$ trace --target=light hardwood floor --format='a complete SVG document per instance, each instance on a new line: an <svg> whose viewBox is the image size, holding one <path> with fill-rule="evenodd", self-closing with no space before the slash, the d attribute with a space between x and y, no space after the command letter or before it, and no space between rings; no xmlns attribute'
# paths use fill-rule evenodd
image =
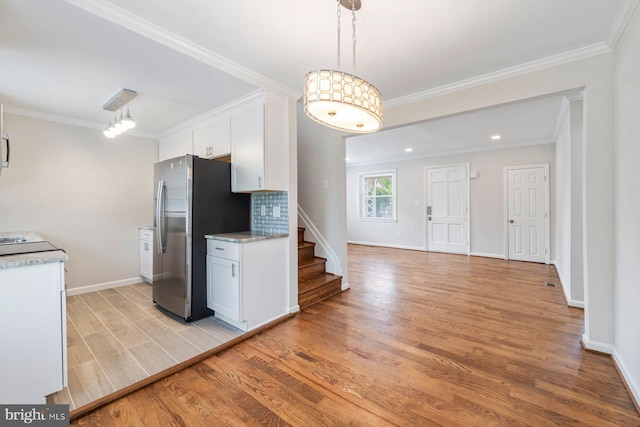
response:
<svg viewBox="0 0 640 427"><path fill-rule="evenodd" d="M351 289L315 305L295 317L192 366L126 396L74 421L71 425L136 426L290 425L301 426L338 425L384 426L389 425L426 426L493 426L532 425L640 426L640 418L609 356L584 351L579 344L583 328L583 312L566 305L560 288L545 286L545 281L558 282L552 266L483 258L349 245L349 282Z"/></svg>
<svg viewBox="0 0 640 427"><path fill-rule="evenodd" d="M158 309L152 301L152 288L147 282L132 285L67 297L68 373L68 388L48 397L48 402L69 404L71 411L162 371L240 336L242 332L223 323L212 317L189 323Z"/></svg>

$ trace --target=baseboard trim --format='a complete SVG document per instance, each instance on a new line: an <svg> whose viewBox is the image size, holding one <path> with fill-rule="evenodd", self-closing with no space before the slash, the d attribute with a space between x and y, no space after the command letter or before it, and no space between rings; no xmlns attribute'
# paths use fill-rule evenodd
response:
<svg viewBox="0 0 640 427"><path fill-rule="evenodd" d="M289 313L291 314L295 314L299 312L300 312L300 307L297 303L296 305L289 308Z"/></svg>
<svg viewBox="0 0 640 427"><path fill-rule="evenodd" d="M621 378L625 387L629 393L632 401L639 415L640 415L640 387L634 382L632 377L616 349L614 349L612 356L613 363Z"/></svg>
<svg viewBox="0 0 640 427"><path fill-rule="evenodd" d="M611 344L604 343L590 340L586 334L583 334L582 337L581 344L585 350L591 351L608 355L612 355L615 347Z"/></svg>
<svg viewBox="0 0 640 427"><path fill-rule="evenodd" d="M341 286L341 290L344 291L348 290L349 288L350 290L350 286L349 283L347 283L343 282Z"/></svg>
<svg viewBox="0 0 640 427"><path fill-rule="evenodd" d="M144 282L141 276L131 278L97 284L78 287L70 288L67 289L67 295L69 296L82 294L92 292L124 286Z"/></svg>
<svg viewBox="0 0 640 427"><path fill-rule="evenodd" d="M470 255L473 256L483 257L490 258L500 259L504 259L504 255L502 254L495 254L476 252L470 252Z"/></svg>
<svg viewBox="0 0 640 427"><path fill-rule="evenodd" d="M580 301L570 300L568 300L567 305L571 307L583 309L585 308L585 306L584 302Z"/></svg>
<svg viewBox="0 0 640 427"><path fill-rule="evenodd" d="M385 247L398 249L402 249L420 251L425 251L424 247L409 246L405 245L395 245L383 243L366 242L349 240L347 243L350 244L368 246Z"/></svg>

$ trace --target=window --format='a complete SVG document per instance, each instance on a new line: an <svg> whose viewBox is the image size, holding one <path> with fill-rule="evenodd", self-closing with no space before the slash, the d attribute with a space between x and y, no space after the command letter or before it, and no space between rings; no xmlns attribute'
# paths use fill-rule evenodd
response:
<svg viewBox="0 0 640 427"><path fill-rule="evenodd" d="M396 221L396 197L395 170L385 171L359 174L359 199L360 203L359 216L360 220L371 220L392 221Z"/></svg>

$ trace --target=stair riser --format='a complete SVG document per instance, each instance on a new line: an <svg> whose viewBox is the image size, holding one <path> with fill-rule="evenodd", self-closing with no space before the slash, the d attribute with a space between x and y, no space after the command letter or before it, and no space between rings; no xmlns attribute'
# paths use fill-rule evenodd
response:
<svg viewBox="0 0 640 427"><path fill-rule="evenodd" d="M326 285L308 292L303 293L298 296L298 303L301 309L303 309L313 304L329 297L333 295L341 292L341 278L339 278L334 281Z"/></svg>
<svg viewBox="0 0 640 427"><path fill-rule="evenodd" d="M326 272L326 263L318 263L307 266L298 268L298 276L299 280L304 280L312 276Z"/></svg>
<svg viewBox="0 0 640 427"><path fill-rule="evenodd" d="M298 248L298 259L301 260L308 260L313 258L314 256L314 247L312 246L308 246L310 247Z"/></svg>
<svg viewBox="0 0 640 427"><path fill-rule="evenodd" d="M302 243L304 240L304 229L298 229L298 243Z"/></svg>

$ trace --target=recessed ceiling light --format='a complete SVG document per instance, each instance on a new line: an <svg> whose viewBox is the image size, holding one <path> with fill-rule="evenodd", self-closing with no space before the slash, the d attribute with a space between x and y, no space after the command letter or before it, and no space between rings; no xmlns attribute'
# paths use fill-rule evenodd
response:
<svg viewBox="0 0 640 427"><path fill-rule="evenodd" d="M493 140L499 140L501 139L501 135L495 134L497 135L492 135L491 138Z"/></svg>
<svg viewBox="0 0 640 427"><path fill-rule="evenodd" d="M345 161L350 161L350 159L351 158L347 157L346 156Z"/></svg>
<svg viewBox="0 0 640 427"><path fill-rule="evenodd" d="M411 148L405 148L405 152L411 152L414 150Z"/></svg>

